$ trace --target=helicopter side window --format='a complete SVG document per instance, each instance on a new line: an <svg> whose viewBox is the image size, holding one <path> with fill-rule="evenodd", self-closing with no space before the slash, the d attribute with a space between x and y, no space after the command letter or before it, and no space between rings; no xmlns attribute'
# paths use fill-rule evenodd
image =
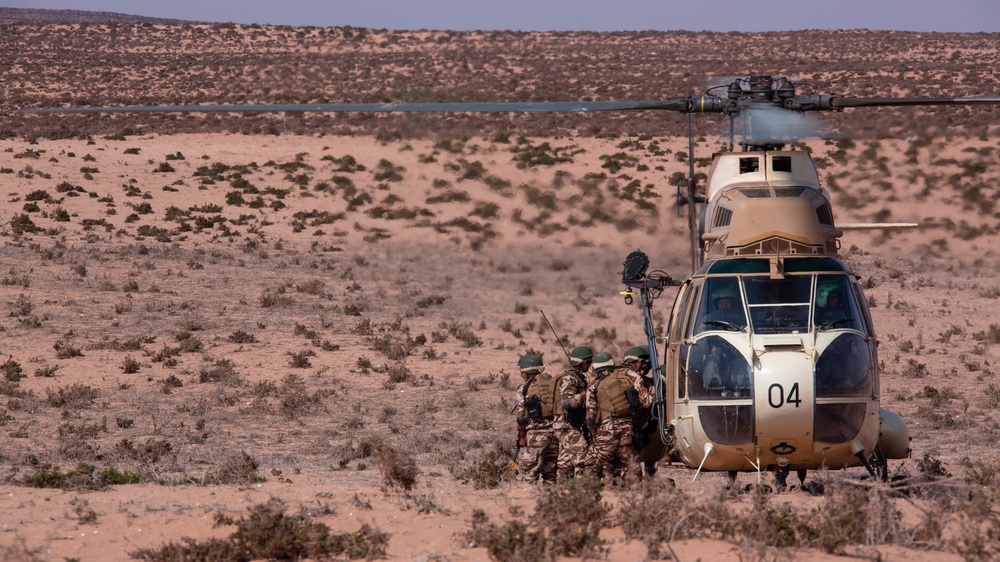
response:
<svg viewBox="0 0 1000 562"><path fill-rule="evenodd" d="M739 331L746 327L746 319L739 288L739 281L737 277L709 278L702 293L699 308L696 317L699 323L695 327L695 334L714 330Z"/></svg>
<svg viewBox="0 0 1000 562"><path fill-rule="evenodd" d="M688 345L684 343L683 331L690 304L700 288L699 284L686 283L680 288L678 297L672 310L668 332L669 338L662 359L665 363L670 356L669 351L672 342L677 342L680 357L676 362L677 398L684 398L686 391L687 367L690 350ZM673 364L667 368L668 372L675 368Z"/></svg>
<svg viewBox="0 0 1000 562"><path fill-rule="evenodd" d="M857 294L853 291L848 277L844 275L817 275L813 322L817 330L850 329L865 332L865 325L863 321L863 316L857 305Z"/></svg>
<svg viewBox="0 0 1000 562"><path fill-rule="evenodd" d="M861 319L866 329L862 330L869 335L873 336L875 335L873 325L867 303L866 299L859 284L853 281L850 285L858 309L861 313Z"/></svg>
<svg viewBox="0 0 1000 562"><path fill-rule="evenodd" d="M811 284L812 276L799 275L778 279L768 277L744 277L744 284L749 312L754 332L759 334L800 333L807 331L809 326L809 319Z"/></svg>

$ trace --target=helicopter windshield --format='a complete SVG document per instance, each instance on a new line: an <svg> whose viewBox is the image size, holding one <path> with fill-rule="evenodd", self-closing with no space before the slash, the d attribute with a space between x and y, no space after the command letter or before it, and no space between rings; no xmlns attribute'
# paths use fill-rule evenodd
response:
<svg viewBox="0 0 1000 562"><path fill-rule="evenodd" d="M805 333L813 326L818 331L851 329L866 333L864 317L859 304L859 293L848 275L836 274L801 274L777 279L761 275L710 277L701 293L693 324L695 335L711 331L743 331L749 322L754 334Z"/></svg>
<svg viewBox="0 0 1000 562"><path fill-rule="evenodd" d="M740 290L738 277L717 277L708 279L701 300L697 317L699 321L696 333L713 330L739 331L746 327L747 323Z"/></svg>
<svg viewBox="0 0 1000 562"><path fill-rule="evenodd" d="M863 316L859 309L855 291L853 291L848 277L844 275L817 275L813 322L818 330L826 330L846 328L864 332Z"/></svg>
<svg viewBox="0 0 1000 562"><path fill-rule="evenodd" d="M744 277L744 286L747 297L747 303L753 329L755 333L763 334L786 333L799 333L807 331L809 327L810 296L812 275L801 275L775 279L763 276Z"/></svg>

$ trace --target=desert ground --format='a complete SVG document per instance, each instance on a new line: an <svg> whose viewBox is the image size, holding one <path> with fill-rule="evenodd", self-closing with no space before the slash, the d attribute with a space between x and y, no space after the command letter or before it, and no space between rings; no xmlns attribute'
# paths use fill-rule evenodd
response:
<svg viewBox="0 0 1000 562"><path fill-rule="evenodd" d="M800 143L815 157L838 222L913 221L920 228L895 234L845 234L841 255L862 278L880 342L882 404L904 416L912 436L913 458L889 465L897 487L872 482L862 469L811 473L816 486L775 493L748 473L729 491L726 476L664 465L653 479L620 487L539 487L517 482L509 465L515 433L512 411L519 355L540 352L552 369L563 367L562 348L540 317L544 310L566 345L587 344L616 355L644 341L640 310L620 297L622 260L637 247L649 254L653 267L682 280L689 271L686 218L676 208L671 178L688 169L682 117L551 120L488 118L480 128L470 117L431 119L287 116L25 116L13 110L32 105L203 102L217 93L226 101L265 101L257 76L346 56L338 70L352 80L317 77L322 97L363 82L375 100L400 91L374 85L370 70L422 76L401 84L429 84L433 76L462 72L444 50L488 61L487 46L515 44L494 66L521 92L552 87L530 71L539 60L640 48L693 52L719 48L720 39L801 42L820 32L796 36L560 34L467 34L250 26L5 24L3 55L16 81L6 83L0 139L0 312L0 471L0 554L22 560L226 559L269 526L284 529L256 558L386 558L392 560L770 560L777 559L988 560L1000 553L997 363L1000 359L998 215L1000 130L992 108L884 113L851 126L848 112L834 117L854 134ZM896 76L898 92L942 89L947 75L967 93L996 94L996 76L979 74L996 36L842 34L902 50L875 67L816 62L808 69L827 84L860 84L857 74ZM628 80L601 85L604 60L569 97L628 95ZM704 124L694 153L700 173L721 144L718 124ZM476 82L489 73L470 63L469 83L434 94L492 96L499 88ZM668 289L654 305L656 324L663 327L674 296ZM598 47L566 55L567 40ZM831 31L824 54L846 39ZM173 97L187 87L199 93L183 100ZM636 87L636 98L659 95Z"/></svg>

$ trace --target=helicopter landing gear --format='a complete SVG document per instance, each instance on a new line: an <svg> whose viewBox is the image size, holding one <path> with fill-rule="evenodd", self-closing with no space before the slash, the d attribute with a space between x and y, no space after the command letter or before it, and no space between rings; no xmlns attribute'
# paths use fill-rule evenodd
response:
<svg viewBox="0 0 1000 562"><path fill-rule="evenodd" d="M789 468L786 466L780 466L775 468L774 472L776 492L785 492L787 488L787 477L789 473Z"/></svg>
<svg viewBox="0 0 1000 562"><path fill-rule="evenodd" d="M881 482L888 482L888 473L889 473L887 460L880 458L876 455L874 462L874 467L877 473L877 476Z"/></svg>
<svg viewBox="0 0 1000 562"><path fill-rule="evenodd" d="M862 450L855 455L862 463L867 470L871 476L875 477L877 476L876 472L874 468Z"/></svg>
<svg viewBox="0 0 1000 562"><path fill-rule="evenodd" d="M728 491L736 490L736 483L738 472L736 471L728 471L727 474L728 478L728 482L724 485L724 489Z"/></svg>

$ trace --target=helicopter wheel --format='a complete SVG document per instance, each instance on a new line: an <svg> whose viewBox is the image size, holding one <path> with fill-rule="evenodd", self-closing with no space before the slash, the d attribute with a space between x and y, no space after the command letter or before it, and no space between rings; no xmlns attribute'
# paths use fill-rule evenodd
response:
<svg viewBox="0 0 1000 562"><path fill-rule="evenodd" d="M725 490L736 490L736 483L738 472L736 471L728 471L727 474L728 478L728 482L724 486Z"/></svg>
<svg viewBox="0 0 1000 562"><path fill-rule="evenodd" d="M883 483L888 481L888 473L889 473L887 461L880 459L876 459L875 468L877 472L877 476Z"/></svg>
<svg viewBox="0 0 1000 562"><path fill-rule="evenodd" d="M787 488L787 479L790 469L786 466L776 468L774 474L775 478L776 488L778 492L784 492Z"/></svg>

